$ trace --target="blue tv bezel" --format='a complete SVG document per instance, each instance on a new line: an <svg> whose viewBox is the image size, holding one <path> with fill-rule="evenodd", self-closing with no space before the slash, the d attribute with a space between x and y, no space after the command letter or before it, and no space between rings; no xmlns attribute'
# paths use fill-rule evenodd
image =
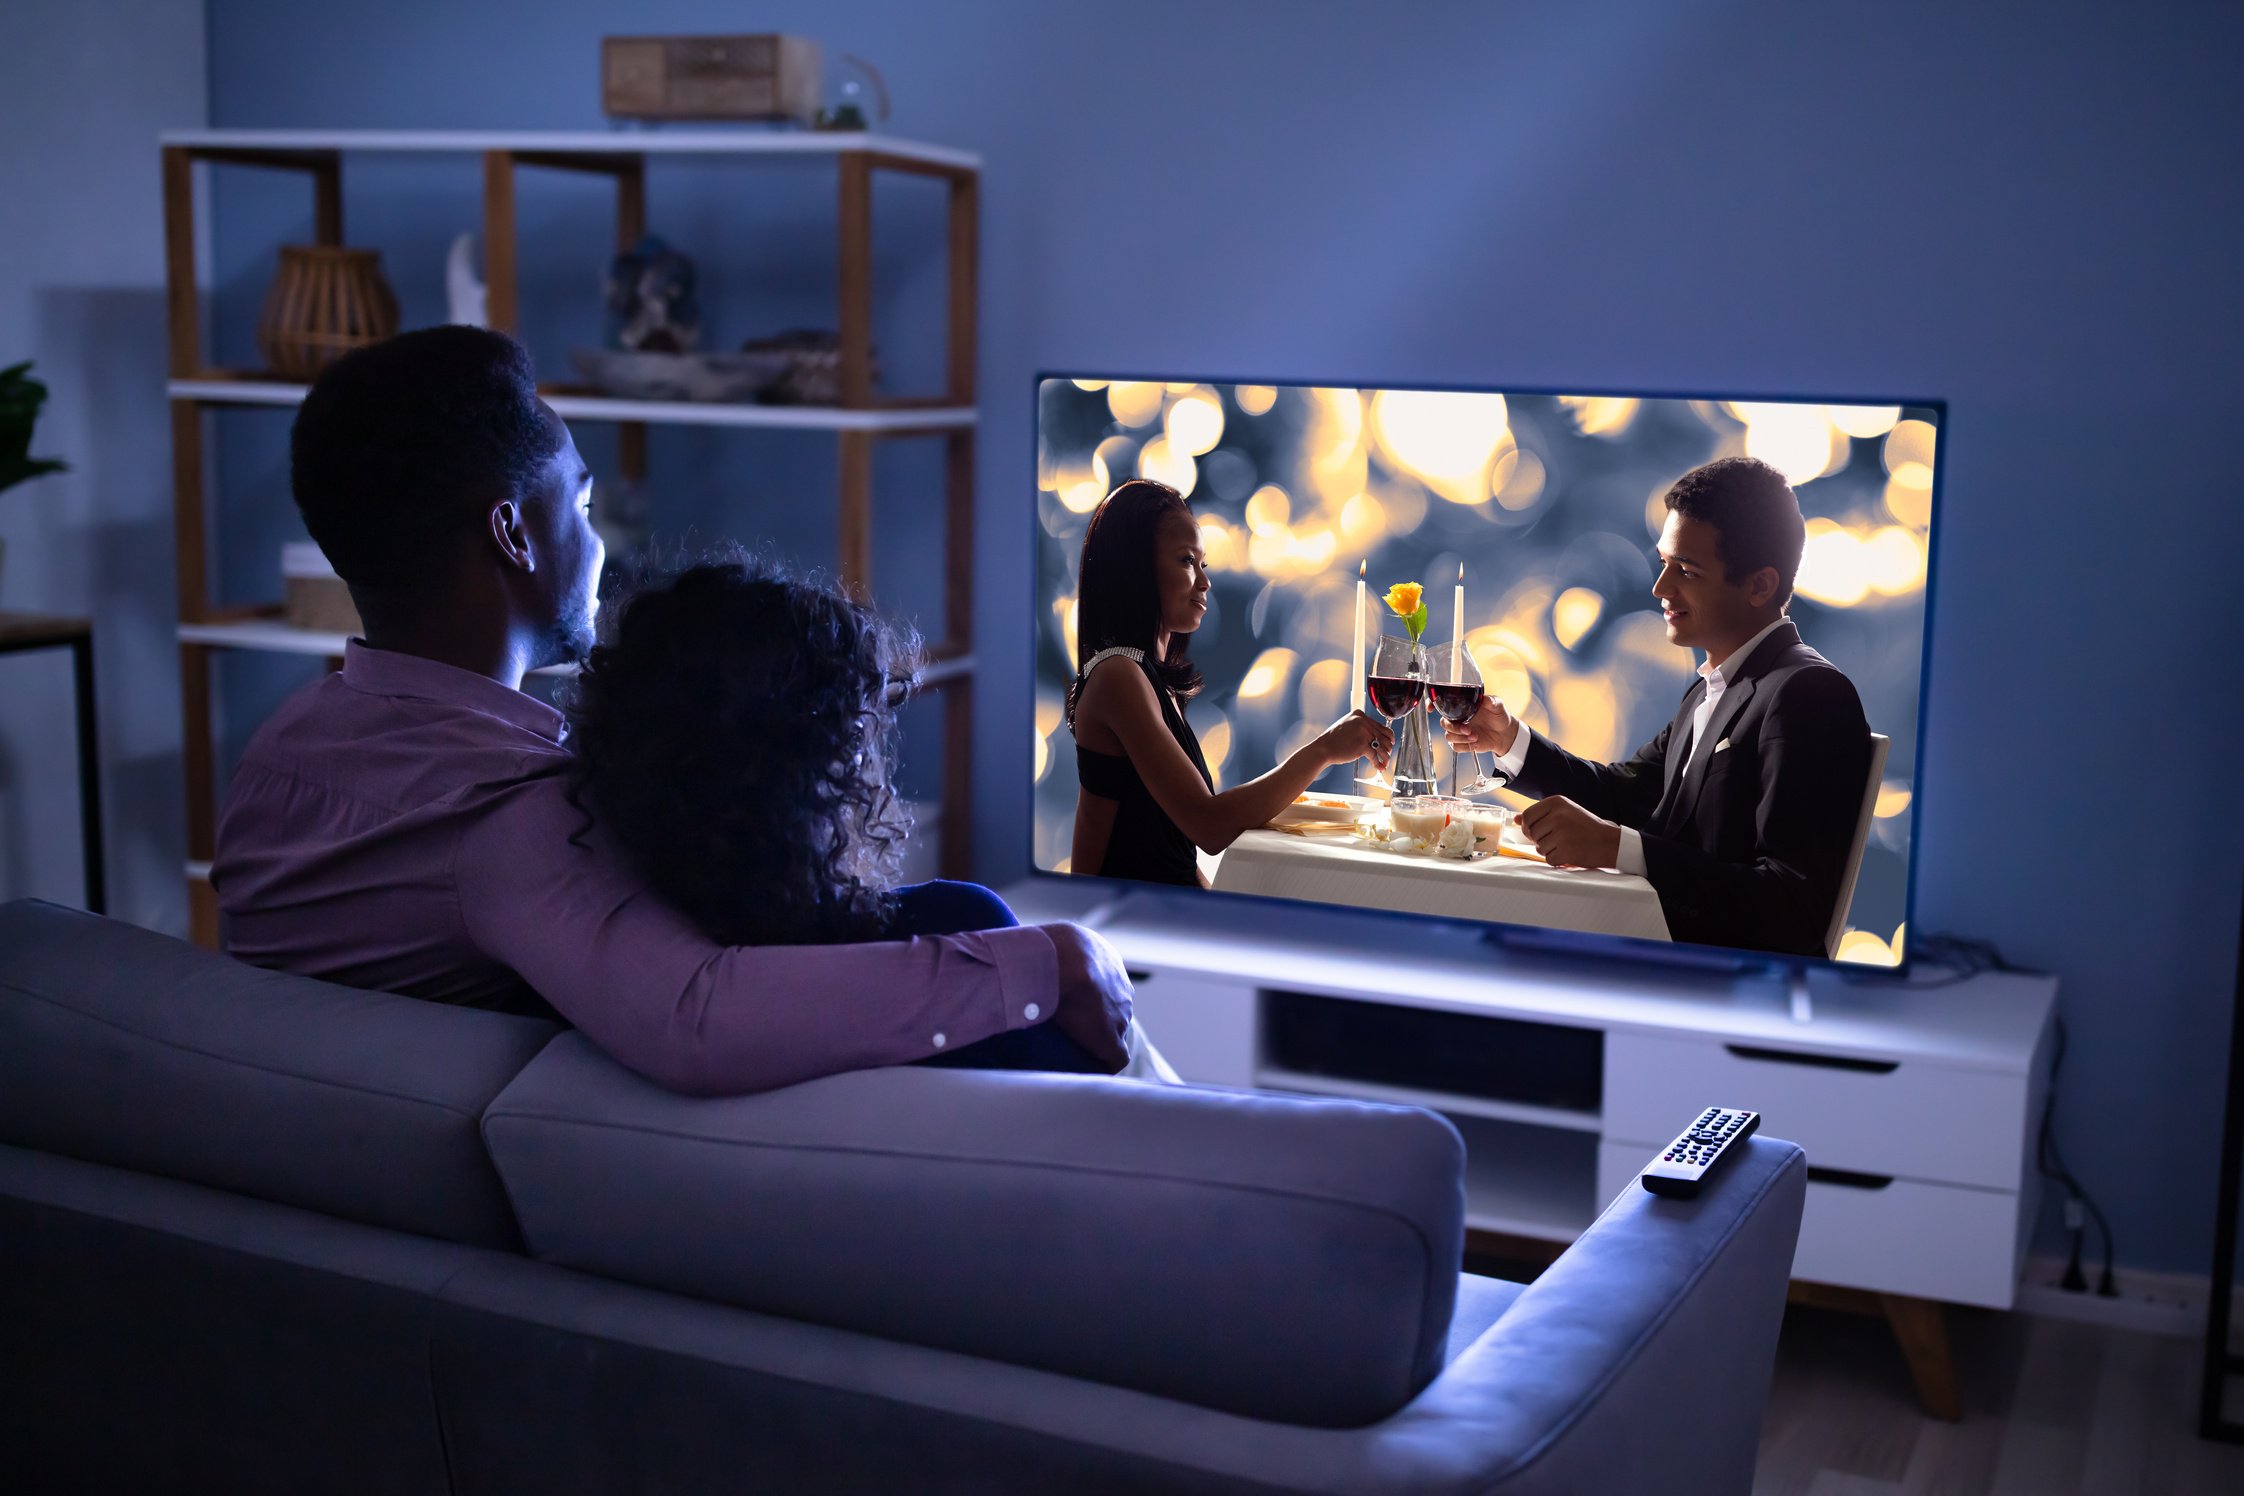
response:
<svg viewBox="0 0 2244 1496"><path fill-rule="evenodd" d="M1922 791L1948 447L1948 401L1936 398L1795 393L1681 394L1610 388L1599 389L1239 376L1190 376L1050 370L1034 373L1030 387L1030 474L1036 473L1041 443L1041 393L1047 381L1087 379L1115 383L1193 383L1213 386L1262 385L1280 388L1335 388L1655 400L1899 406L1936 412L1938 426L1926 554L1909 824L1910 854L1905 875L1904 924L1911 934L1896 965L1883 966L1714 945L1566 930L1494 920L1470 920L1248 893L1196 890L1202 897L1217 895L1243 909L1255 906L1294 910L1346 910L1350 915L1432 926L1474 926L1498 943L1581 958L1736 971L1759 969L1782 975L1833 973L1860 984L1899 983L1909 978L1913 970L1924 797ZM1034 879L1107 888L1117 898L1126 894L1169 895L1167 886L1094 875L1057 872L1040 867L1035 854L1035 778L1032 773L1026 787L1027 864ZM1033 550L1028 606L1032 706L1037 632L1044 624ZM1041 533L1039 488L1031 481L1028 518L1032 533Z"/></svg>

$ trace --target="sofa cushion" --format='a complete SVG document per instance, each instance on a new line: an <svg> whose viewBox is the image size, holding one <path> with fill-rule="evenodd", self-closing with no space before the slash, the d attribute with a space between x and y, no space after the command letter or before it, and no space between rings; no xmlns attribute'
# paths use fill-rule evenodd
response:
<svg viewBox="0 0 2244 1496"><path fill-rule="evenodd" d="M1469 1349L1502 1315L1525 1290L1524 1283L1467 1273L1460 1276L1456 1305L1446 1337L1445 1366Z"/></svg>
<svg viewBox="0 0 2244 1496"><path fill-rule="evenodd" d="M1142 1084L1097 1077L905 1067L845 1074L754 1097L694 1100L662 1091L568 1033L536 1058L485 1113L484 1132L534 1256L614 1278L781 1315L1096 1380L1258 1418L1335 1427L1372 1422L1398 1409L1441 1368L1459 1284L1463 1145L1447 1120L1415 1108Z"/></svg>
<svg viewBox="0 0 2244 1496"><path fill-rule="evenodd" d="M0 905L0 1142L184 1180L349 1219L471 1244L513 1248L520 1240L477 1128L482 1111L559 1029L551 1023L354 989L262 970L131 925L34 901Z"/></svg>

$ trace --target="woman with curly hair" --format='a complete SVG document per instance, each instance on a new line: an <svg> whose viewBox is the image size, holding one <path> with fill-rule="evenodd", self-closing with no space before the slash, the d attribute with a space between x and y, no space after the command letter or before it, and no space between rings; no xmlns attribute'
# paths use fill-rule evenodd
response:
<svg viewBox="0 0 2244 1496"><path fill-rule="evenodd" d="M988 888L953 881L896 886L911 821L891 783L898 705L915 672L918 641L839 593L795 578L734 548L635 585L601 609L602 638L560 700L570 724L570 801L614 846L655 893L722 944L795 945L872 941L1014 926L1014 913ZM1001 1034L929 1061L966 1066L1103 1071L1107 1069L1049 1023Z"/></svg>
<svg viewBox="0 0 2244 1496"><path fill-rule="evenodd" d="M1393 733L1361 712L1350 712L1267 774L1219 793L1182 708L1202 687L1201 674L1186 655L1190 638L1206 615L1209 584L1198 526L1182 495L1168 485L1141 478L1119 484L1093 511L1083 542L1079 567L1078 672L1066 696L1065 717L1075 739L1080 783L1070 866L1074 873L1202 886L1195 849L1218 854L1246 830L1268 823L1330 766L1368 756L1384 766Z"/></svg>

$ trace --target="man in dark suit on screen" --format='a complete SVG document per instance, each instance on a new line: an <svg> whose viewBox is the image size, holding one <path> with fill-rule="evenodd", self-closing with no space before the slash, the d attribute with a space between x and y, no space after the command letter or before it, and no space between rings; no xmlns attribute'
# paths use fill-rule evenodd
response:
<svg viewBox="0 0 2244 1496"><path fill-rule="evenodd" d="M1669 488L1655 584L1669 642L1707 655L1672 722L1625 763L1603 764L1577 757L1516 720L1491 696L1470 721L1447 728L1453 748L1491 751L1513 788L1539 799L1520 815L1520 826L1552 864L1633 872L1650 880L1674 940L1821 957L1866 789L1872 742L1859 699L1849 678L1803 642L1786 614L1806 537L1797 499L1780 473L1756 459L1732 456L1693 469Z"/></svg>

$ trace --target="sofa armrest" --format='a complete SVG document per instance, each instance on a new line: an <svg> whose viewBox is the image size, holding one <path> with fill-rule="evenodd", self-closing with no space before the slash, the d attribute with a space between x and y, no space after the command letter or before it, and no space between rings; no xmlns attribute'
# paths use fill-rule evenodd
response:
<svg viewBox="0 0 2244 1496"><path fill-rule="evenodd" d="M1750 1492L1761 1424L1805 1197L1806 1157L1797 1144L1756 1136L1695 1200L1656 1197L1632 1180L1595 1223L1385 1431L1408 1441L1414 1425L1433 1430L1473 1468L1468 1488L1507 1493L1659 1491L1669 1496Z"/></svg>

